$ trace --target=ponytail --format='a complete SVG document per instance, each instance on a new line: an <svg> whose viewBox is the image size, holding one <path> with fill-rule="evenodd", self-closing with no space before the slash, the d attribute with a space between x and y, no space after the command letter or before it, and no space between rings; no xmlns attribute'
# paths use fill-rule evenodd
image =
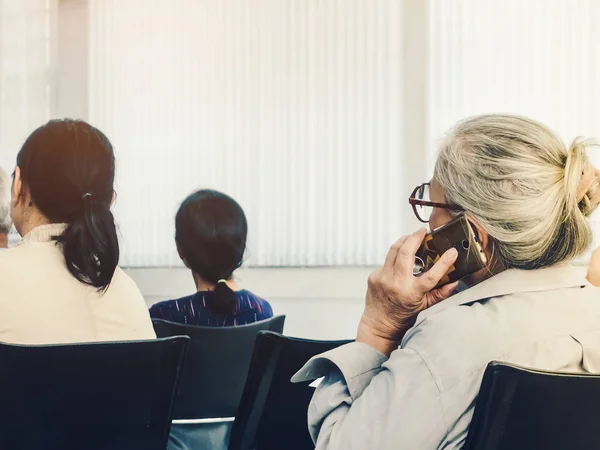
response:
<svg viewBox="0 0 600 450"><path fill-rule="evenodd" d="M66 224L65 232L53 239L62 247L67 269L81 283L92 286L103 292L109 287L119 259L119 250L116 228L110 208L114 195L115 159L111 143L101 131L82 121L66 119L51 121L35 130L26 140L17 156L17 163L20 173L21 187L20 198L23 203L27 193L30 197L29 207L35 206L49 223Z"/></svg>
<svg viewBox="0 0 600 450"><path fill-rule="evenodd" d="M109 287L119 260L119 250L117 234L113 216L109 204L98 202L89 194L85 194L82 200L82 208L60 236L56 237L56 241L61 244L67 268L72 275L82 283L96 287L99 291L104 292Z"/></svg>
<svg viewBox="0 0 600 450"><path fill-rule="evenodd" d="M214 285L213 295L207 296L207 306L213 312L224 315L234 315L237 304L237 295L227 284L226 280L242 265L246 245L247 231L247 221L241 206L232 198L221 192L205 189L193 193L184 200L177 212L175 219L176 234L175 238L179 253L185 265L204 281Z"/></svg>
<svg viewBox="0 0 600 450"><path fill-rule="evenodd" d="M209 297L207 305L210 310L218 314L225 315L233 315L235 312L237 301L237 297L234 291L230 288L225 280L221 279L217 283L213 291L213 295Z"/></svg>

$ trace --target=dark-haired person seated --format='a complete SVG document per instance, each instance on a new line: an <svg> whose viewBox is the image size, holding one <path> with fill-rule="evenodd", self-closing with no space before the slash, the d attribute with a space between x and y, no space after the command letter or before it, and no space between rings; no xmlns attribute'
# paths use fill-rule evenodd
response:
<svg viewBox="0 0 600 450"><path fill-rule="evenodd" d="M21 344L50 344L101 341L151 339L156 337L143 297L134 282L118 267L119 247L114 219L110 209L114 194L115 160L111 143L101 131L81 121L56 120L40 127L29 136L18 153L12 188L11 214L15 227L23 239L16 247L0 252L0 341Z"/></svg>
<svg viewBox="0 0 600 450"><path fill-rule="evenodd" d="M151 317L191 325L220 327L245 325L272 317L274 312L268 302L248 291L238 287L233 278L233 272L241 266L246 247L247 229L247 221L243 210L235 200L225 194L211 190L200 190L185 198L176 215L176 243L179 254L184 263L191 271L197 290L195 294L178 299L161 302L152 306L150 310Z"/></svg>

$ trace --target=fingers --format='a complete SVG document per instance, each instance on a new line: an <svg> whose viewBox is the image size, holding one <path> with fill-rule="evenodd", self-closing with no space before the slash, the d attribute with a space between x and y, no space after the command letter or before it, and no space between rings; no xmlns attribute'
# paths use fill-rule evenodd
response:
<svg viewBox="0 0 600 450"><path fill-rule="evenodd" d="M426 309L446 299L451 296L458 286L458 282L454 282L443 286L440 288L429 293L426 298Z"/></svg>
<svg viewBox="0 0 600 450"><path fill-rule="evenodd" d="M369 288L379 285L377 284L380 282L382 269L378 269L369 274L367 282Z"/></svg>
<svg viewBox="0 0 600 450"><path fill-rule="evenodd" d="M397 256L399 250L408 238L410 236L404 236L396 241L390 248L386 257L384 265L384 270L393 270L394 266Z"/></svg>
<svg viewBox="0 0 600 450"><path fill-rule="evenodd" d="M422 243L426 233L426 229L420 229L420 230L407 237L403 244L398 251L394 266L394 273L400 275L413 276L413 268L415 261L415 255L417 251Z"/></svg>
<svg viewBox="0 0 600 450"><path fill-rule="evenodd" d="M458 252L454 247L445 252L437 263L421 277L417 281L424 293L428 292L433 289L450 269L458 257Z"/></svg>

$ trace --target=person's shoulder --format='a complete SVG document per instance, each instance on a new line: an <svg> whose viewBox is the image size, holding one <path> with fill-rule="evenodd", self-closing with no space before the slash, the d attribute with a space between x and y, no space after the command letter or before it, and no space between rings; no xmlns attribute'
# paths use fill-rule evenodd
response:
<svg viewBox="0 0 600 450"><path fill-rule="evenodd" d="M22 282L22 278L28 276L28 274L36 271L35 267L32 264L31 258L28 258L17 247L13 247L13 248L0 250L0 289L5 290L11 286L13 286Z"/></svg>
<svg viewBox="0 0 600 450"><path fill-rule="evenodd" d="M418 319L416 324L404 337L403 344L413 346L417 348L422 347L430 348L432 346L436 346L440 343L448 343L457 340L463 340L465 336L473 335L482 330L489 329L495 318L490 317L490 313L484 305L485 301L462 305L455 305L429 316L425 316L423 320Z"/></svg>
<svg viewBox="0 0 600 450"><path fill-rule="evenodd" d="M12 259L22 257L32 252L37 252L40 248L44 248L49 246L37 246L31 244L41 244L39 243L30 243L22 242L13 247L0 249L0 260Z"/></svg>
<svg viewBox="0 0 600 450"><path fill-rule="evenodd" d="M485 302L476 302L471 304L452 306L417 323L405 336L401 344L401 348L415 351L423 360L440 386L448 387L464 377L466 373L473 373L486 364L497 355L502 353L501 349L507 344L501 340L507 339L508 330L504 330L495 311L486 307Z"/></svg>
<svg viewBox="0 0 600 450"><path fill-rule="evenodd" d="M164 309L176 308L181 305L186 303L190 303L193 299L195 295L188 295L180 298L164 300L153 304L150 309L150 311Z"/></svg>
<svg viewBox="0 0 600 450"><path fill-rule="evenodd" d="M268 318L273 316L273 311L271 306L269 302L265 299L257 295L252 292L245 290L239 292L242 295L247 295L255 304L258 311L264 318Z"/></svg>
<svg viewBox="0 0 600 450"><path fill-rule="evenodd" d="M54 252L40 252L39 246L22 243L14 247L0 250L0 275L5 277L10 273L16 273L26 271L35 271L36 267L45 266L48 261L48 255L52 254L51 258L54 258ZM44 251L46 249L41 247Z"/></svg>
<svg viewBox="0 0 600 450"><path fill-rule="evenodd" d="M0 249L0 264L5 264L9 261L14 258L15 255L19 253L18 247L12 247L14 248Z"/></svg>
<svg viewBox="0 0 600 450"><path fill-rule="evenodd" d="M136 282L123 270L118 266L117 266L114 273L110 288L113 289L117 289L127 294L142 297L142 294Z"/></svg>

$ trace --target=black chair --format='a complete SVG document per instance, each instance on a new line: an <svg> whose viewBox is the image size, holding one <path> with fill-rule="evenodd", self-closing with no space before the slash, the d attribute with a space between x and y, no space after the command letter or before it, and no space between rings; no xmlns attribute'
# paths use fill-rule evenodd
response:
<svg viewBox="0 0 600 450"><path fill-rule="evenodd" d="M315 449L308 431L307 412L314 390L309 383L291 384L290 379L310 358L352 341L320 341L292 338L269 332L260 332L257 338L248 377L240 405L232 429L229 450L310 450Z"/></svg>
<svg viewBox="0 0 600 450"><path fill-rule="evenodd" d="M14 450L165 450L171 422L172 407L181 365L189 339L185 336L162 340L34 346L0 344L0 448Z"/></svg>
<svg viewBox="0 0 600 450"><path fill-rule="evenodd" d="M530 450L534 449L555 450L579 450L600 449L600 375L555 373L528 369L492 361L486 368L464 450Z"/></svg>
<svg viewBox="0 0 600 450"><path fill-rule="evenodd" d="M278 316L260 322L236 327L203 327L187 325L156 319L152 321L158 337L180 335L190 336L191 341L183 369L175 404L173 417L176 423L181 420L196 421L200 419L233 418L237 410L244 387L257 333L262 330L282 332L286 316Z"/></svg>

